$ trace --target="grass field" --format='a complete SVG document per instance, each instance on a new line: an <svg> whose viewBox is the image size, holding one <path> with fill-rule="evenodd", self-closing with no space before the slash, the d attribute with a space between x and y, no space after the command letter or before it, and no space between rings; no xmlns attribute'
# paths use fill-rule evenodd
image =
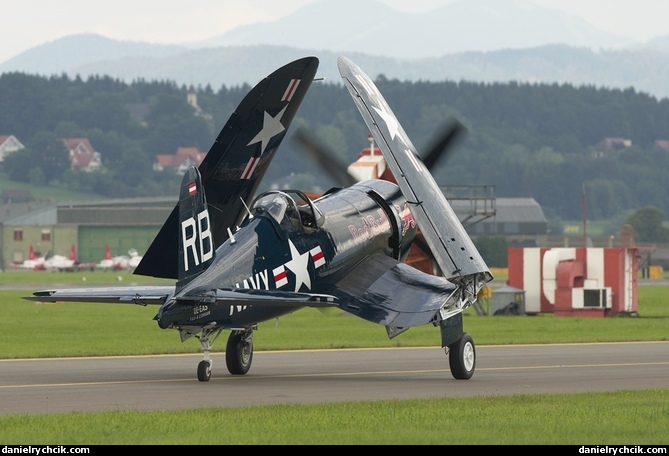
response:
<svg viewBox="0 0 669 456"><path fill-rule="evenodd" d="M4 444L412 444L579 444L598 445L669 444L669 389L591 394L551 395L519 395L508 397L395 401L317 405L258 406L241 409L202 409L173 412L114 412L83 414L0 416L0 441ZM102 304L42 304L20 299L33 291L55 286L147 284L155 281L123 273L39 273L9 272L0 274L0 288L21 288L0 290L0 319L6 327L0 334L0 358L199 352L197 341L180 342L176 331L160 330L152 319L158 308ZM477 345L528 343L669 340L669 288L661 286L639 286L639 316L596 319L544 316L479 316L467 310L464 328L473 336ZM261 324L254 338L255 350L376 346L438 346L439 330L430 326L414 328L390 341L384 328L330 309L324 311L305 309L280 319Z"/></svg>
<svg viewBox="0 0 669 456"><path fill-rule="evenodd" d="M199 343L192 338L181 344L177 331L159 329L153 318L158 309L154 306L71 303L42 304L20 299L37 290L53 287L165 284L170 282L124 273L85 272L65 273L11 271L0 275L0 291L4 285L21 290L1 290L0 321L12 322L13 331L0 333L0 358L122 355L180 353L200 353ZM644 340L669 340L669 286L639 286L639 317L589 318L557 318L550 314L527 316L477 316L471 308L465 311L465 330L473 335L476 345L623 341ZM315 309L307 308L275 320L261 323L254 337L255 350L414 346L433 346L440 343L438 329L430 325L413 328L392 340L387 339L385 328L334 309ZM31 331L36 322L48 322L48 331ZM31 337L17 340L13 333L31 332ZM118 334L132 334L132 337L119 338ZM213 346L221 352L225 349L221 346Z"/></svg>
<svg viewBox="0 0 669 456"><path fill-rule="evenodd" d="M37 185L33 183L13 181L9 179L6 172L0 170L0 188L7 189L12 189L29 190L35 200L48 200L57 202L76 201L87 201L104 199L104 196L92 193L87 193L76 190L70 190L55 186L47 186Z"/></svg>

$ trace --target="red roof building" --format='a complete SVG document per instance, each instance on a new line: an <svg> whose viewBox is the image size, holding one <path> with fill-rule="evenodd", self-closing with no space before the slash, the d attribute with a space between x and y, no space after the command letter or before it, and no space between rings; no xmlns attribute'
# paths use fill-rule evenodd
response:
<svg viewBox="0 0 669 456"><path fill-rule="evenodd" d="M89 172L96 171L101 168L101 157L99 153L95 151L89 140L86 138L64 138L63 142L68 150L71 169Z"/></svg>
<svg viewBox="0 0 669 456"><path fill-rule="evenodd" d="M207 153L201 152L196 148L192 147L181 147L177 149L177 153L172 155L157 155L152 168L157 171L162 171L168 168L173 168L177 174L184 174L187 169L191 166L199 166L205 157Z"/></svg>

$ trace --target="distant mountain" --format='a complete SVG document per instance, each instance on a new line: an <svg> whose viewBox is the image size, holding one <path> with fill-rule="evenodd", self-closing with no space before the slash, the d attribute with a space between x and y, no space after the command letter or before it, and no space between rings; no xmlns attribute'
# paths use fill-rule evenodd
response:
<svg viewBox="0 0 669 456"><path fill-rule="evenodd" d="M274 22L254 24L238 28L212 39L196 43L196 47L244 46L269 44L348 53L355 52L404 59L430 58L469 51L494 51L502 49L530 48L550 44L559 44L596 49L617 49L635 44L632 40L599 30L580 18L555 10L540 7L523 0L462 0L422 14L402 13L373 0L322 0L303 7L292 14Z"/></svg>
<svg viewBox="0 0 669 456"><path fill-rule="evenodd" d="M641 46L648 49L652 49L660 52L669 53L669 35L665 36L657 37L648 41L648 42Z"/></svg>
<svg viewBox="0 0 669 456"><path fill-rule="evenodd" d="M599 52L559 45L552 45L528 49L507 50L492 52L469 52L416 60L402 60L357 53L346 54L374 78L381 74L390 79L405 81L426 81L463 80L489 83L514 81L524 83L553 83L625 89L632 87L637 91L647 93L658 98L669 98L669 54L646 49ZM187 51L167 57L132 57L83 65L66 71L72 77L79 75L84 78L93 75L105 75L128 82L139 79L149 80L171 80L180 85L210 86L216 91L222 86L254 85L260 79L287 62L308 55L316 55L321 61L317 75L336 83L341 81L335 62L340 53L276 46L231 46L225 47Z"/></svg>
<svg viewBox="0 0 669 456"><path fill-rule="evenodd" d="M321 60L319 75L340 82L335 60L339 54L346 54L373 76L382 74L391 79L408 80L466 80L488 82L516 81L521 82L566 83L624 89L632 87L660 98L669 97L669 36L650 41L644 45L598 30L579 18L554 10L539 7L522 0L462 0L423 14L400 13L374 0L322 0L308 5L277 21L241 27L206 41L176 45L161 45L113 40L97 35L73 35L35 47L1 64L0 72L18 71L41 75L64 74L75 76L106 75L129 82L136 79L155 80L172 80L179 84L210 85L214 88L256 83L260 78L289 61L307 55L317 55Z"/></svg>
<svg viewBox="0 0 669 456"><path fill-rule="evenodd" d="M73 69L96 62L136 57L152 57L159 58L172 56L189 49L186 47L175 45L152 44L139 42L121 41L107 38L94 34L78 34L69 36L37 46L20 54L0 65L0 72L18 71L28 73L46 75L68 73Z"/></svg>

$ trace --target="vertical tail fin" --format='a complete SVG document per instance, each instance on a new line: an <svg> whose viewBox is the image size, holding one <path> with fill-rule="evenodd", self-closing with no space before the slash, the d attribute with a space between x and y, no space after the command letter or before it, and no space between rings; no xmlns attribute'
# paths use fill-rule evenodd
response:
<svg viewBox="0 0 669 456"><path fill-rule="evenodd" d="M112 259L111 250L109 244L106 244L105 249L104 259L106 260L110 260Z"/></svg>
<svg viewBox="0 0 669 456"><path fill-rule="evenodd" d="M31 244L29 247L29 252L28 257L31 261L32 260L36 259L36 255L35 254L33 245Z"/></svg>
<svg viewBox="0 0 669 456"><path fill-rule="evenodd" d="M77 260L76 248L75 244L72 244L70 252L69 259L75 261Z"/></svg>
<svg viewBox="0 0 669 456"><path fill-rule="evenodd" d="M202 184L200 172L195 166L191 166L184 175L182 182L179 199L179 237L178 276L177 289L181 288L204 271L213 261L215 257L214 242L204 189Z"/></svg>

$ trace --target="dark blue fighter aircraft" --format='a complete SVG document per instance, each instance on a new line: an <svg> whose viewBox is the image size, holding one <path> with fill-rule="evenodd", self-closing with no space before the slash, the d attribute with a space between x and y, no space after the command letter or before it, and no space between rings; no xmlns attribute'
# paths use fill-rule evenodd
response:
<svg viewBox="0 0 669 456"><path fill-rule="evenodd" d="M472 337L463 331L462 311L474 302L481 287L492 279L491 273L375 84L352 61L340 56L337 65L347 88L397 181L367 180L345 188L335 188L313 201L299 190L270 191L254 195L316 73L319 59L309 56L286 65L268 76L249 92L227 122L199 168L192 167L184 174L178 203L135 270L136 274L175 279L175 286L84 288L38 291L26 299L45 302L67 301L71 302L118 303L159 306L155 318L160 328L178 330L183 341L191 337L198 338L205 356L196 369L199 381L209 381L211 373L210 349L223 330L230 330L225 352L228 371L234 375L247 374L253 359L253 334L259 323L308 307L333 306L364 319L385 326L390 339L413 326L431 324L440 329L441 345L448 353L450 370L455 379L471 379L475 369L476 352ZM429 275L403 263L419 227L444 276Z"/></svg>

